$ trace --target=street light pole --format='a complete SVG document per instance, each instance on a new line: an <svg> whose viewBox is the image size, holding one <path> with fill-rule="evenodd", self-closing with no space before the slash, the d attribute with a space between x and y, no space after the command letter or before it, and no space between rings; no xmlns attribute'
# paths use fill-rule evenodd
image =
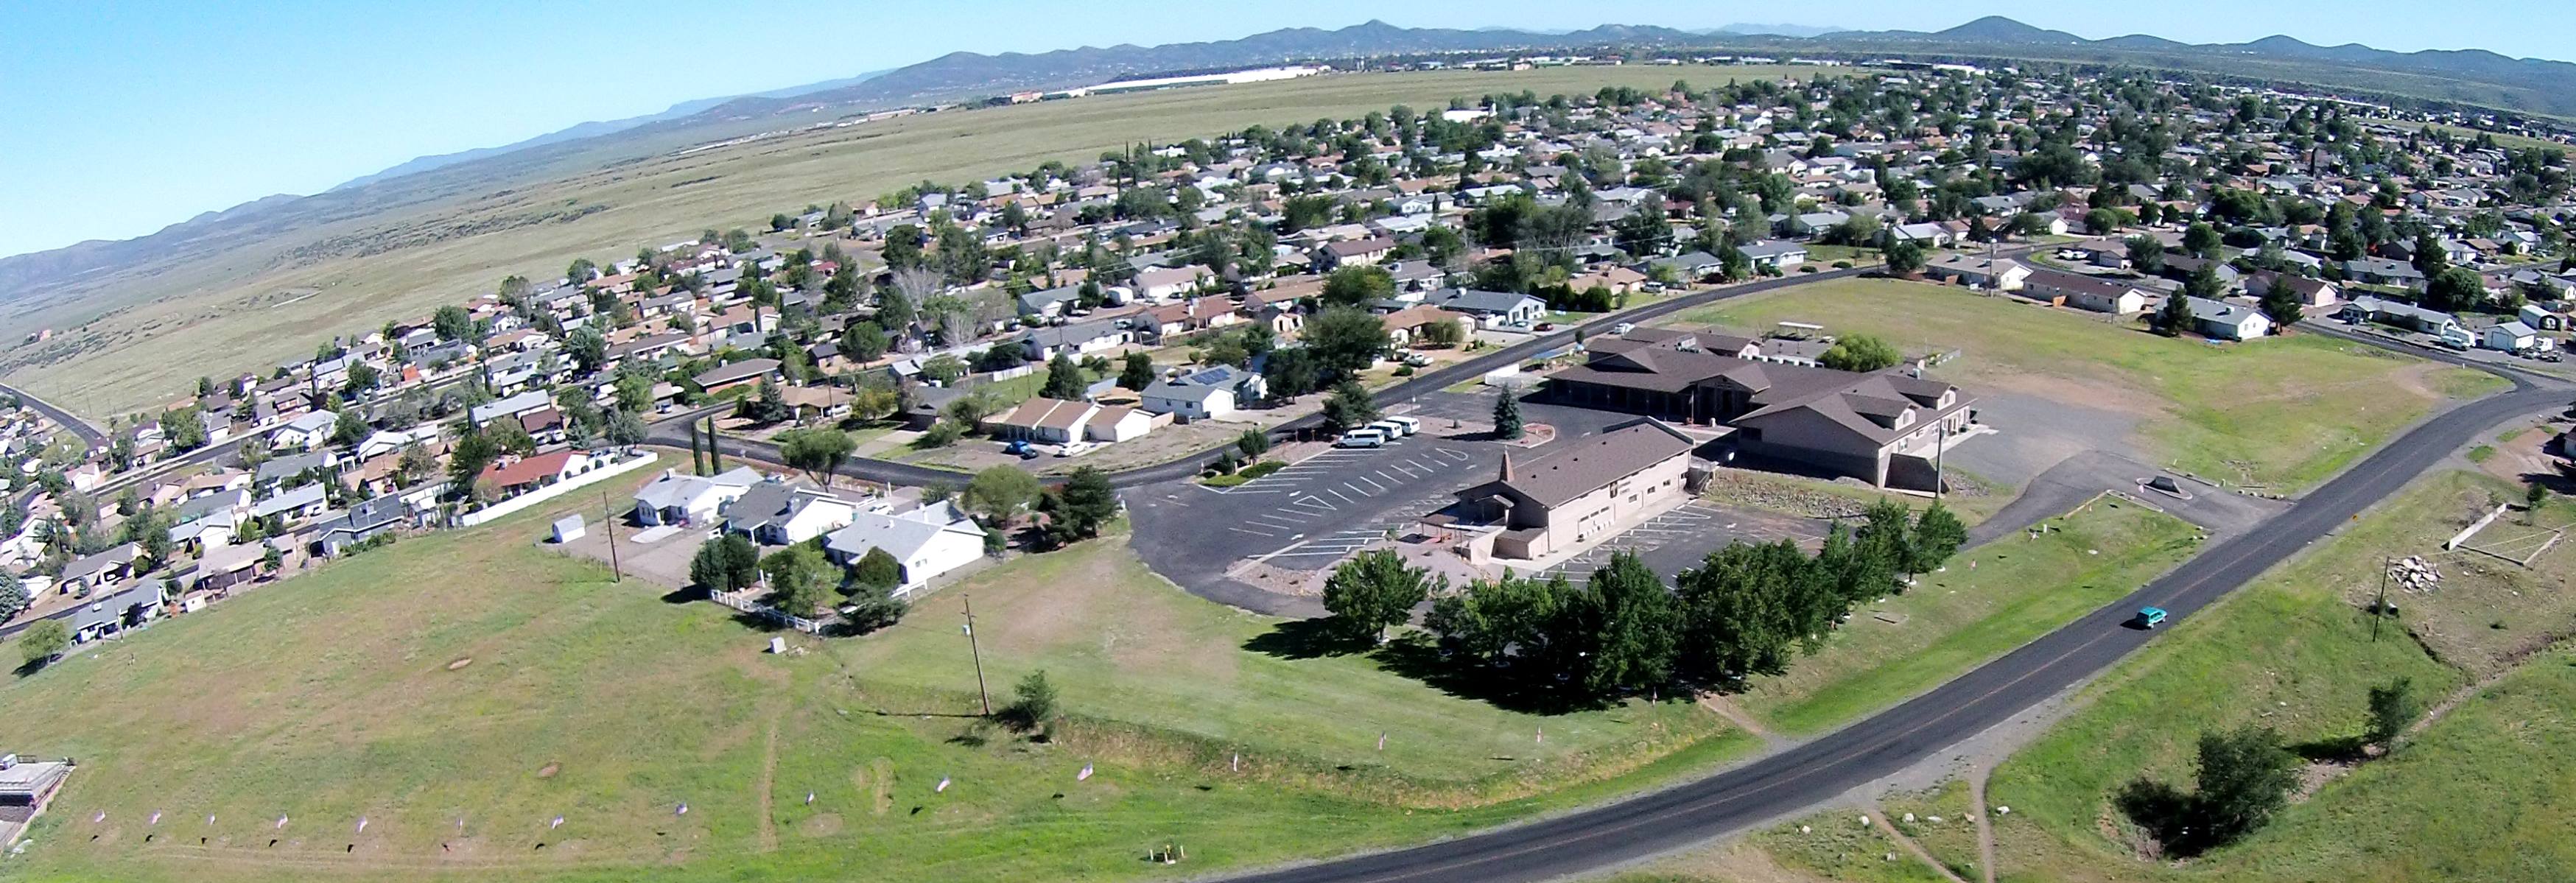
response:
<svg viewBox="0 0 2576 883"><path fill-rule="evenodd" d="M2380 630L2380 621L2386 617L2386 590L2389 570L2393 565L2393 559L2384 557L2380 576L2378 593L2372 609L2373 625L2371 640L2375 644Z"/></svg>

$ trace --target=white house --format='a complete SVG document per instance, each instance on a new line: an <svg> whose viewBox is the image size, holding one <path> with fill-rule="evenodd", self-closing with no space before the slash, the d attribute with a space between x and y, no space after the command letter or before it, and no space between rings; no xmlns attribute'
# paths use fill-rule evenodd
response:
<svg viewBox="0 0 2576 883"><path fill-rule="evenodd" d="M337 426L337 414L328 410L311 412L295 418L270 434L269 441L272 450L308 450L327 443Z"/></svg>
<svg viewBox="0 0 2576 883"><path fill-rule="evenodd" d="M1742 245L1739 249L1746 257L1750 265L1757 268L1767 267L1782 272L1793 270L1807 261L1809 252L1803 244L1779 241L1764 241Z"/></svg>
<svg viewBox="0 0 2576 883"><path fill-rule="evenodd" d="M1143 410L1160 414L1171 414L1182 421L1190 421L1223 417L1235 412L1237 405L1232 389L1180 383L1170 380L1162 380L1154 383L1141 392Z"/></svg>
<svg viewBox="0 0 2576 883"><path fill-rule="evenodd" d="M1923 271L1932 278L1945 281L1954 280L1968 287L1996 291L2014 291L2022 289L2034 273L2030 268L2014 260L2001 258L1992 259L1966 254L1949 254L1928 262Z"/></svg>
<svg viewBox="0 0 2576 883"><path fill-rule="evenodd" d="M763 480L725 507L725 530L745 535L761 543L773 545L790 545L820 536L850 523L860 510L860 501L839 496L831 491L789 484L779 479Z"/></svg>
<svg viewBox="0 0 2576 883"><path fill-rule="evenodd" d="M679 475L671 469L635 493L635 520L641 526L681 525L707 522L761 480L761 475L749 467L739 467L713 477Z"/></svg>
<svg viewBox="0 0 2576 883"><path fill-rule="evenodd" d="M2246 306L2184 295L2186 305L2197 330L2208 337L2231 340L2248 340L2268 335L2274 323L2259 310Z"/></svg>
<svg viewBox="0 0 2576 883"><path fill-rule="evenodd" d="M951 504L943 502L894 515L867 512L856 513L850 523L831 533L824 542L827 555L842 566L852 566L872 549L882 549L901 566L900 581L894 592L896 597L908 596L930 580L976 561L983 553L984 531Z"/></svg>
<svg viewBox="0 0 2576 883"><path fill-rule="evenodd" d="M397 453L415 443L424 443L436 440L440 434L440 427L434 423L425 423L408 430L377 430L359 443L356 450L356 459L362 461L369 460L382 455Z"/></svg>
<svg viewBox="0 0 2576 883"><path fill-rule="evenodd" d="M1190 292L1214 277L1212 271L1201 265L1192 265L1180 268L1154 268L1144 270L1137 275L1136 290L1141 296L1153 300L1169 300Z"/></svg>

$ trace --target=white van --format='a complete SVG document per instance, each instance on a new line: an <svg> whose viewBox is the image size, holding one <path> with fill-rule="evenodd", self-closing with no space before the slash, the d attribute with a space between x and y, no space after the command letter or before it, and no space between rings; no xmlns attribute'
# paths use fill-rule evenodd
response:
<svg viewBox="0 0 2576 883"><path fill-rule="evenodd" d="M1334 446L1345 448L1375 448L1384 446L1388 437L1380 430L1372 428L1360 428L1347 431L1334 442Z"/></svg>
<svg viewBox="0 0 2576 883"><path fill-rule="evenodd" d="M1409 436L1418 434L1421 430L1421 422L1416 418L1408 416L1388 416L1378 422L1394 424L1402 428L1402 435Z"/></svg>
<svg viewBox="0 0 2576 883"><path fill-rule="evenodd" d="M1402 424L1389 419L1381 419L1368 424L1364 428L1378 430L1390 440L1400 439L1406 435L1406 427Z"/></svg>

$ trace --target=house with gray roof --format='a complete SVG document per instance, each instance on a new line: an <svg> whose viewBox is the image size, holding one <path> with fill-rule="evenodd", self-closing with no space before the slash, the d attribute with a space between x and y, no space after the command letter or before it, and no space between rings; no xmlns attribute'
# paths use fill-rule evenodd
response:
<svg viewBox="0 0 2576 883"><path fill-rule="evenodd" d="M1533 296L1521 293L1484 291L1468 289L1444 289L1430 293L1422 300L1426 304L1474 316L1481 327L1529 326L1547 313L1545 302Z"/></svg>

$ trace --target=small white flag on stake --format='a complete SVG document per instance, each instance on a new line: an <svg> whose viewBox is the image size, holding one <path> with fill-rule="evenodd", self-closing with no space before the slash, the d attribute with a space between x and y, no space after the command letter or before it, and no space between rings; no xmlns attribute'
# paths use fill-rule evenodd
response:
<svg viewBox="0 0 2576 883"><path fill-rule="evenodd" d="M273 829L281 829L287 825L289 821L289 817L282 814L275 824Z"/></svg>
<svg viewBox="0 0 2576 883"><path fill-rule="evenodd" d="M685 802L680 802L676 808L675 815L686 815L689 811L688 806Z"/></svg>
<svg viewBox="0 0 2576 883"><path fill-rule="evenodd" d="M156 825L163 815L161 811L155 811L150 817L147 824Z"/></svg>
<svg viewBox="0 0 2576 883"><path fill-rule="evenodd" d="M211 814L206 818L206 823L209 827L214 824L216 820L215 815Z"/></svg>
<svg viewBox="0 0 2576 883"><path fill-rule="evenodd" d="M560 827L565 821L563 816L558 815L552 819L549 825L550 830Z"/></svg>
<svg viewBox="0 0 2576 883"><path fill-rule="evenodd" d="M1536 731L1536 737L1535 741L1538 743L1543 744L1544 740L1544 731L1543 726L1539 726Z"/></svg>
<svg viewBox="0 0 2576 883"><path fill-rule="evenodd" d="M95 816L93 820L94 823L100 823L104 821L106 814L104 811L99 811Z"/></svg>
<svg viewBox="0 0 2576 883"><path fill-rule="evenodd" d="M951 777L945 776L937 783L934 789L934 793L943 793L951 785Z"/></svg>
<svg viewBox="0 0 2576 883"><path fill-rule="evenodd" d="M1077 781L1085 781L1092 776L1094 769L1092 763L1088 763L1077 773Z"/></svg>
<svg viewBox="0 0 2576 883"><path fill-rule="evenodd" d="M1239 772L1240 768L1240 756L1239 752L1232 755L1231 767L1230 771L1235 772Z"/></svg>
<svg viewBox="0 0 2576 883"><path fill-rule="evenodd" d="M815 801L816 797L815 793L809 790L809 792L805 799L805 804L811 806Z"/></svg>
<svg viewBox="0 0 2576 883"><path fill-rule="evenodd" d="M1383 732L1377 741L1377 750L1382 751L1386 748L1387 734Z"/></svg>
<svg viewBox="0 0 2576 883"><path fill-rule="evenodd" d="M362 816L356 823L356 833L363 833L367 827L369 823L367 818Z"/></svg>

